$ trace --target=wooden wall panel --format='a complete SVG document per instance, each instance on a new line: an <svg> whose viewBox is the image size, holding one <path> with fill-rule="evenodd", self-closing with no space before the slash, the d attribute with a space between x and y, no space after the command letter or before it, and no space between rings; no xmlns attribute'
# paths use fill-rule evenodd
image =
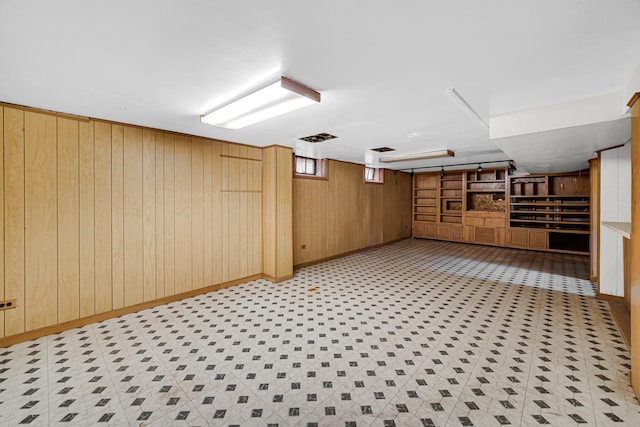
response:
<svg viewBox="0 0 640 427"><path fill-rule="evenodd" d="M191 184L191 139L184 136L176 136L175 141L175 207L176 211L175 218L175 293L182 293L191 290L192 284L192 240L191 229L192 207Z"/></svg>
<svg viewBox="0 0 640 427"><path fill-rule="evenodd" d="M262 234L263 238L263 251L262 256L263 272L274 278L277 272L276 265L276 237L277 233L276 222L276 216L277 212L276 207L276 152L274 148L269 147L263 151L263 175L262 179L263 185L263 230Z"/></svg>
<svg viewBox="0 0 640 427"><path fill-rule="evenodd" d="M112 217L112 299L112 309L118 309L125 306L124 286L124 195L124 126L114 124L111 129L112 167L112 199L111 203Z"/></svg>
<svg viewBox="0 0 640 427"><path fill-rule="evenodd" d="M80 282L79 303L79 314L81 318L95 314L95 200L94 159L95 155L94 144L94 128L93 123L86 121L79 121L79 252L79 278Z"/></svg>
<svg viewBox="0 0 640 427"><path fill-rule="evenodd" d="M292 240L293 236L292 219L292 182L293 170L292 153L290 149L283 147L277 147L277 192L276 196L277 210L277 270L278 278L287 278L293 276L293 244Z"/></svg>
<svg viewBox="0 0 640 427"><path fill-rule="evenodd" d="M328 161L328 180L293 178L293 235L294 265L317 261L352 251L409 237L411 236L411 202L412 186L410 174L399 172L385 171L385 184L363 183L363 166L344 162ZM354 201L346 204L345 200Z"/></svg>
<svg viewBox="0 0 640 427"><path fill-rule="evenodd" d="M203 262L204 266L203 271L203 280L205 287L214 283L214 263L213 248L214 244L213 225L213 212L214 208L213 201L213 181L212 158L213 144L208 141L204 141L203 146Z"/></svg>
<svg viewBox="0 0 640 427"><path fill-rule="evenodd" d="M29 331L57 323L58 319L57 295L58 287L58 218L57 211L58 195L57 182L56 119L55 115L25 111L25 136L24 140L25 184L25 293L26 315L25 329Z"/></svg>
<svg viewBox="0 0 640 427"><path fill-rule="evenodd" d="M218 141L211 141L212 152L211 159L212 183L212 234L213 238L212 247L212 265L213 283L219 283L224 282L223 275L222 261L224 249L224 244L222 226L222 160L220 156L223 144Z"/></svg>
<svg viewBox="0 0 640 427"><path fill-rule="evenodd" d="M123 135L123 171L124 183L123 198L124 202L123 206L124 280L124 306L128 306L138 304L144 301L144 258L143 223L143 152L142 129L125 125Z"/></svg>
<svg viewBox="0 0 640 427"><path fill-rule="evenodd" d="M58 263L57 291L58 315L58 322L64 322L78 319L80 315L80 263L79 182L79 122L73 119L63 118L57 118L57 183L58 201L57 205Z"/></svg>
<svg viewBox="0 0 640 427"><path fill-rule="evenodd" d="M16 107L0 105L0 231L4 244L0 246L0 298L16 298L17 308L0 313L0 338L101 314L262 272L262 149L132 126ZM285 171L272 170L282 182L291 181L290 160ZM273 205L289 202L273 198Z"/></svg>
<svg viewBox="0 0 640 427"><path fill-rule="evenodd" d="M191 181L192 187L191 198L192 207L191 224L192 246L192 289L202 288L205 284L204 277L204 185L204 144L201 138L191 138Z"/></svg>
<svg viewBox="0 0 640 427"><path fill-rule="evenodd" d="M5 283L4 294L7 299L16 299L16 308L5 312L5 336L11 336L25 331L25 261L24 257L25 241L24 217L25 213L24 195L24 111L19 109L4 107L4 225L4 247Z"/></svg>
<svg viewBox="0 0 640 427"><path fill-rule="evenodd" d="M0 245L0 298L4 299L5 290L4 265L4 187L4 108L0 105L0 241L2 242ZM5 321L5 313L4 311L0 313L0 338L4 337Z"/></svg>
<svg viewBox="0 0 640 427"><path fill-rule="evenodd" d="M175 219L176 215L175 206L175 142L174 135L170 134L164 134L164 201L164 281L165 297L176 294L175 281Z"/></svg>
<svg viewBox="0 0 640 427"><path fill-rule="evenodd" d="M95 153L94 166L94 184L95 188L94 197L95 208L94 213L94 238L95 258L94 262L95 276L94 281L95 303L95 314L104 313L113 309L113 271L112 258L113 254L112 247L112 177L112 124L97 121L94 126L94 149Z"/></svg>
<svg viewBox="0 0 640 427"><path fill-rule="evenodd" d="M165 211L164 196L164 134L160 132L156 132L155 143L155 158L156 162L155 169L155 191L156 195L155 222L156 227L155 242L155 253L156 257L155 266L156 273L155 277L156 285L156 297L159 298L166 296L165 287L165 247L164 236L165 226L164 215Z"/></svg>
<svg viewBox="0 0 640 427"><path fill-rule="evenodd" d="M142 224L143 246L143 301L150 301L157 298L156 272L156 180L155 172L156 168L156 132L151 130L144 129L142 135Z"/></svg>

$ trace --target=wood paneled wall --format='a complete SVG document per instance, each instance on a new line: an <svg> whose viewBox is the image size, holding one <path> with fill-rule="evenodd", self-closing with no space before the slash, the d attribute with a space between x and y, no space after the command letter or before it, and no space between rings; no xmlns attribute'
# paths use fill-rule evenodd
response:
<svg viewBox="0 0 640 427"><path fill-rule="evenodd" d="M327 180L300 178L293 178L293 261L295 266L333 257L368 247L390 242L411 236L411 201L412 183L410 174L385 170L384 184L364 183L364 166L355 164L329 160Z"/></svg>
<svg viewBox="0 0 640 427"><path fill-rule="evenodd" d="M0 299L17 299L16 308L0 312L0 337L6 337L258 274L262 272L262 149L138 127L55 114L5 105L0 107L0 229L4 243L0 248Z"/></svg>
<svg viewBox="0 0 640 427"><path fill-rule="evenodd" d="M264 240L263 251L263 265L265 277L275 282L286 280L293 276L293 254L292 197L292 183L293 171L292 152L291 148L278 146L270 146L263 149L264 162L263 217Z"/></svg>

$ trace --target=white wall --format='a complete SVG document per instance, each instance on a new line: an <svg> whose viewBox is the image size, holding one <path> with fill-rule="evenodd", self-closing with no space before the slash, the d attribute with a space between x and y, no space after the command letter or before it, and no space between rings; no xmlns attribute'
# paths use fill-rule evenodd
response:
<svg viewBox="0 0 640 427"><path fill-rule="evenodd" d="M602 222L631 222L631 173L630 142L621 147L600 152L600 248L599 285L600 293L610 295L624 297L624 275L623 238L620 234L609 228L602 225Z"/></svg>

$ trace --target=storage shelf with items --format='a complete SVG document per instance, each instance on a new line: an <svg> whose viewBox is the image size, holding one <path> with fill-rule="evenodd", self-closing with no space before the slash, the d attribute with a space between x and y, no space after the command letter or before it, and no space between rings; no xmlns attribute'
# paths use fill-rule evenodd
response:
<svg viewBox="0 0 640 427"><path fill-rule="evenodd" d="M590 189L588 171L566 174L510 177L510 208L509 225L511 229L509 242L513 246L534 249L546 249L552 251L578 253L584 254L589 253L590 225ZM518 229L538 230L536 232ZM543 229L546 234L540 234Z"/></svg>
<svg viewBox="0 0 640 427"><path fill-rule="evenodd" d="M437 220L438 208L438 176L434 173L429 174L418 174L414 175L413 197L413 235L416 237L435 237L435 224Z"/></svg>
<svg viewBox="0 0 640 427"><path fill-rule="evenodd" d="M440 222L447 223L462 223L463 201L463 181L462 172L446 172L440 179Z"/></svg>
<svg viewBox="0 0 640 427"><path fill-rule="evenodd" d="M467 211L502 212L506 212L506 169L495 169L485 170L478 170L466 171L466 205Z"/></svg>

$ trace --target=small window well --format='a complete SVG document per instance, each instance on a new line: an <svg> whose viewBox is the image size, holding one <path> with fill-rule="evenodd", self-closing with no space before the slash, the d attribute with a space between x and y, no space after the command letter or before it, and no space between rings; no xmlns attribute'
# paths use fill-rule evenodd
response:
<svg viewBox="0 0 640 427"><path fill-rule="evenodd" d="M365 182L376 183L384 183L384 169L382 168L365 167L364 176Z"/></svg>

